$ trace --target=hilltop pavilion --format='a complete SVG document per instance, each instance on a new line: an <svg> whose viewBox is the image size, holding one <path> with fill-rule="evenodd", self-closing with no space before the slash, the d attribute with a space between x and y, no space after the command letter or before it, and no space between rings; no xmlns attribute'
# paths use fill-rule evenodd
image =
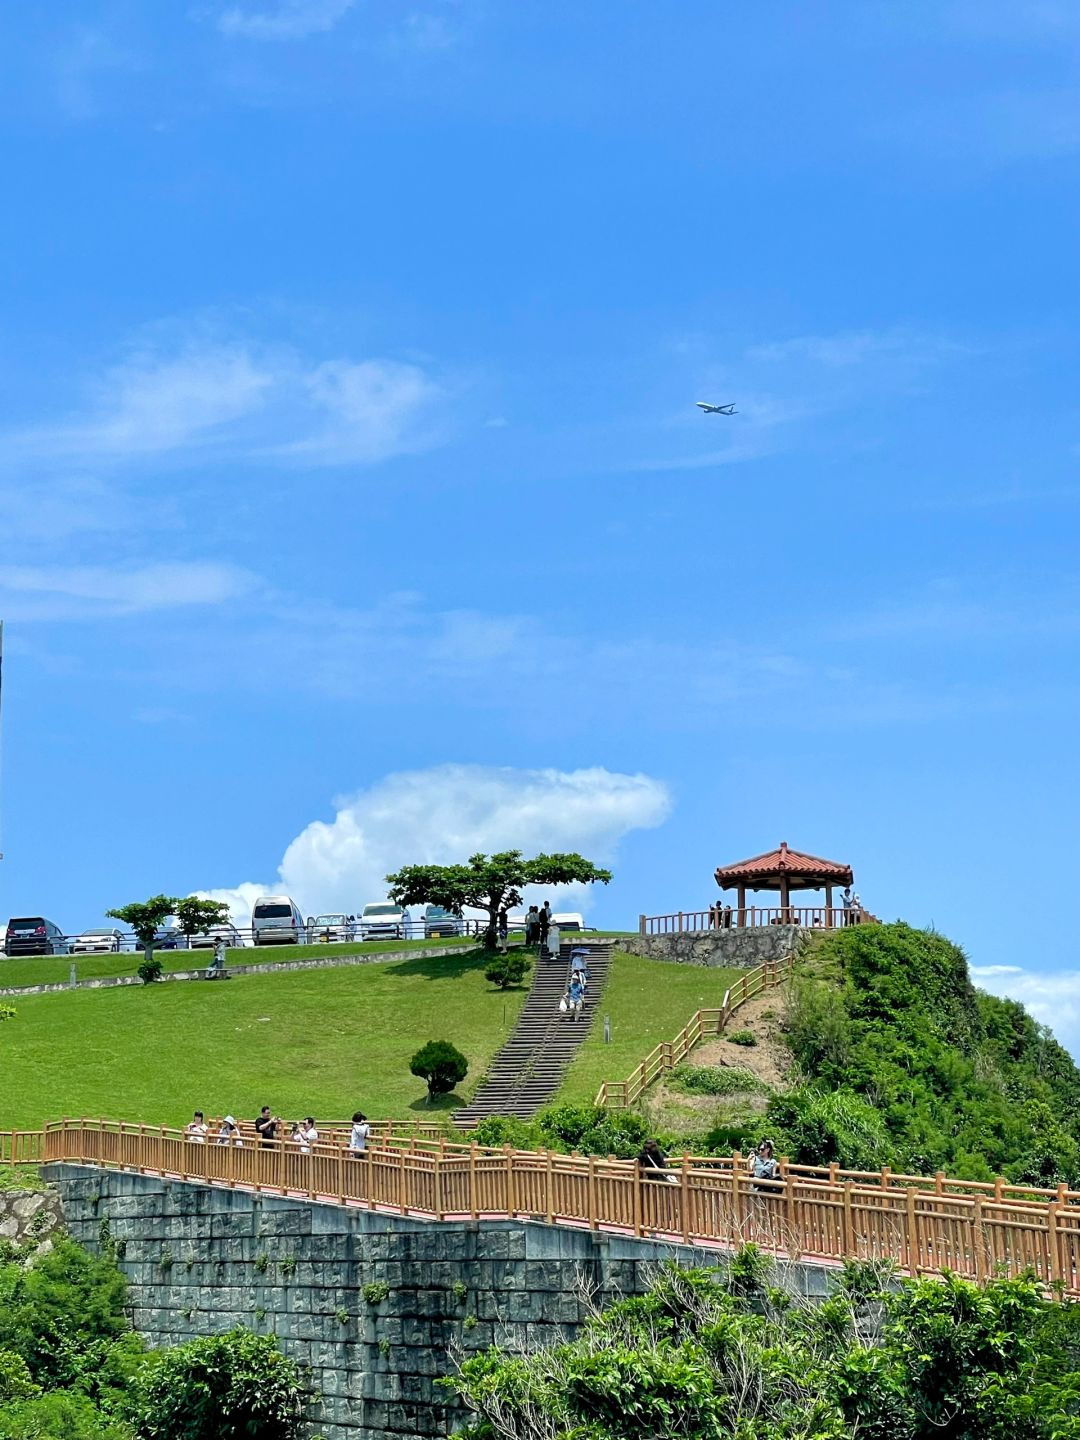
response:
<svg viewBox="0 0 1080 1440"><path fill-rule="evenodd" d="M781 918L791 920L790 898L792 891L824 891L826 899L824 924L831 926L834 922L833 886L853 886L854 876L850 865L791 850L784 840L778 849L719 868L714 872L717 883L722 890L738 889L737 924L748 924L746 901L746 891L779 891Z"/></svg>

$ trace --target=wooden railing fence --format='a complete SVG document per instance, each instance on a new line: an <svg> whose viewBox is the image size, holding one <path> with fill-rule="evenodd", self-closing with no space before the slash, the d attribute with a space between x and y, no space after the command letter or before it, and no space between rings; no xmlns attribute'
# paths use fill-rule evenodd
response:
<svg viewBox="0 0 1080 1440"><path fill-rule="evenodd" d="M781 960L768 962L744 973L736 983L726 991L720 1008L699 1009L671 1041L659 1043L624 1081L604 1081L596 1096L595 1105L618 1110L633 1105L647 1088L664 1073L680 1063L703 1038L723 1033L728 1021L739 1007L765 990L786 980L793 972L794 954Z"/></svg>
<svg viewBox="0 0 1080 1440"><path fill-rule="evenodd" d="M831 929L859 923L878 923L876 917L863 909L845 909L838 907L788 905L784 906L753 906L730 908L715 904L710 907L652 916L639 915L639 933L644 936L684 933L700 933L721 929L758 928L783 925L815 929Z"/></svg>
<svg viewBox="0 0 1080 1440"><path fill-rule="evenodd" d="M747 1174L743 1157L680 1158L663 1177L645 1178L634 1161L492 1148L415 1136L380 1139L358 1160L343 1146L319 1143L309 1155L290 1144L232 1146L192 1142L179 1130L96 1120L65 1120L45 1127L42 1160L92 1165L436 1220L530 1219L592 1230L728 1248L752 1241L773 1253L797 1259L839 1261L851 1257L894 1261L905 1274L954 1272L975 1279L1033 1269L1043 1284L1080 1299L1080 1192L924 1177L788 1165L777 1182L754 1182Z"/></svg>

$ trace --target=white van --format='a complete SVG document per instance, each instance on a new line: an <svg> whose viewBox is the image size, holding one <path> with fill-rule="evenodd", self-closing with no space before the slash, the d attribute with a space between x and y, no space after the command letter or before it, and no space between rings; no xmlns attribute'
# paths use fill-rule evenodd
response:
<svg viewBox="0 0 1080 1440"><path fill-rule="evenodd" d="M570 912L553 914L551 923L556 926L562 931L576 932L585 931L583 914Z"/></svg>
<svg viewBox="0 0 1080 1440"><path fill-rule="evenodd" d="M255 946L270 944L297 944L302 942L305 934L304 923L300 910L292 899L286 896L263 896L256 901L252 911L252 926L253 942Z"/></svg>

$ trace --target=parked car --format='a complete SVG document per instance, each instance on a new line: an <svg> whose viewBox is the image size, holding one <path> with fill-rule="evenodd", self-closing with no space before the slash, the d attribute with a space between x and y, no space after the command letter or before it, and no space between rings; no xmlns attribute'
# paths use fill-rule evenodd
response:
<svg viewBox="0 0 1080 1440"><path fill-rule="evenodd" d="M561 931L582 931L586 930L582 914L567 912L552 914L552 924L558 926Z"/></svg>
<svg viewBox="0 0 1080 1440"><path fill-rule="evenodd" d="M71 954L110 953L119 953L123 945L123 933L115 928L100 928L87 930L76 937L71 944Z"/></svg>
<svg viewBox="0 0 1080 1440"><path fill-rule="evenodd" d="M154 948L162 950L176 950L188 948L188 938L178 926L166 924L159 928L155 934L154 942Z"/></svg>
<svg viewBox="0 0 1080 1440"><path fill-rule="evenodd" d="M342 943L353 939L354 924L344 913L332 913L317 916L313 921L309 922L309 938L312 943Z"/></svg>
<svg viewBox="0 0 1080 1440"><path fill-rule="evenodd" d="M5 952L9 957L32 955L67 954L68 950L66 938L58 926L40 916L9 918L5 938Z"/></svg>
<svg viewBox="0 0 1080 1440"><path fill-rule="evenodd" d="M428 905L424 913L424 937L428 939L438 937L456 937L462 935L465 929L462 915L451 912L440 906Z"/></svg>
<svg viewBox="0 0 1080 1440"><path fill-rule="evenodd" d="M359 922L360 940L392 939L408 939L408 928L411 923L409 913L398 904L388 901L367 903L362 911Z"/></svg>
<svg viewBox="0 0 1080 1440"><path fill-rule="evenodd" d="M252 913L253 942L256 946L270 944L301 944L306 933L303 918L295 902L289 896L265 896L256 900Z"/></svg>
<svg viewBox="0 0 1080 1440"><path fill-rule="evenodd" d="M235 926L227 921L209 927L207 933L197 933L190 938L190 945L191 949L204 948L213 948L219 937L223 938L227 947L234 948L243 946L243 939Z"/></svg>

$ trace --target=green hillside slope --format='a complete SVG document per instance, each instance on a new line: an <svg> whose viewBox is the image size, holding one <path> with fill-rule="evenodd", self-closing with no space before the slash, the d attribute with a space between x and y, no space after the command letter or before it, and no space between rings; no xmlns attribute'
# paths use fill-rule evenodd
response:
<svg viewBox="0 0 1080 1440"><path fill-rule="evenodd" d="M1080 1182L1080 1073L1064 1048L1017 1003L976 992L962 950L939 935L897 924L843 929L821 940L803 964L783 1025L800 1085L769 1103L769 1119L794 1158L817 1164L834 1159L853 1166L888 1164L917 1174L942 1170L973 1179L1002 1174L1013 1180L1045 1185Z"/></svg>
<svg viewBox="0 0 1080 1440"><path fill-rule="evenodd" d="M194 1108L252 1118L265 1102L284 1117L344 1118L359 1106L373 1117L428 1116L424 1083L408 1073L409 1058L430 1038L448 1038L468 1057L471 1071L460 1092L467 1097L518 1016L526 991L495 992L483 978L484 957L477 951L456 951L437 958L399 961L361 967L242 976L225 982L192 982L19 997L16 1018L0 1026L0 1128L32 1128L63 1115L99 1115L157 1123L186 1122Z"/></svg>

